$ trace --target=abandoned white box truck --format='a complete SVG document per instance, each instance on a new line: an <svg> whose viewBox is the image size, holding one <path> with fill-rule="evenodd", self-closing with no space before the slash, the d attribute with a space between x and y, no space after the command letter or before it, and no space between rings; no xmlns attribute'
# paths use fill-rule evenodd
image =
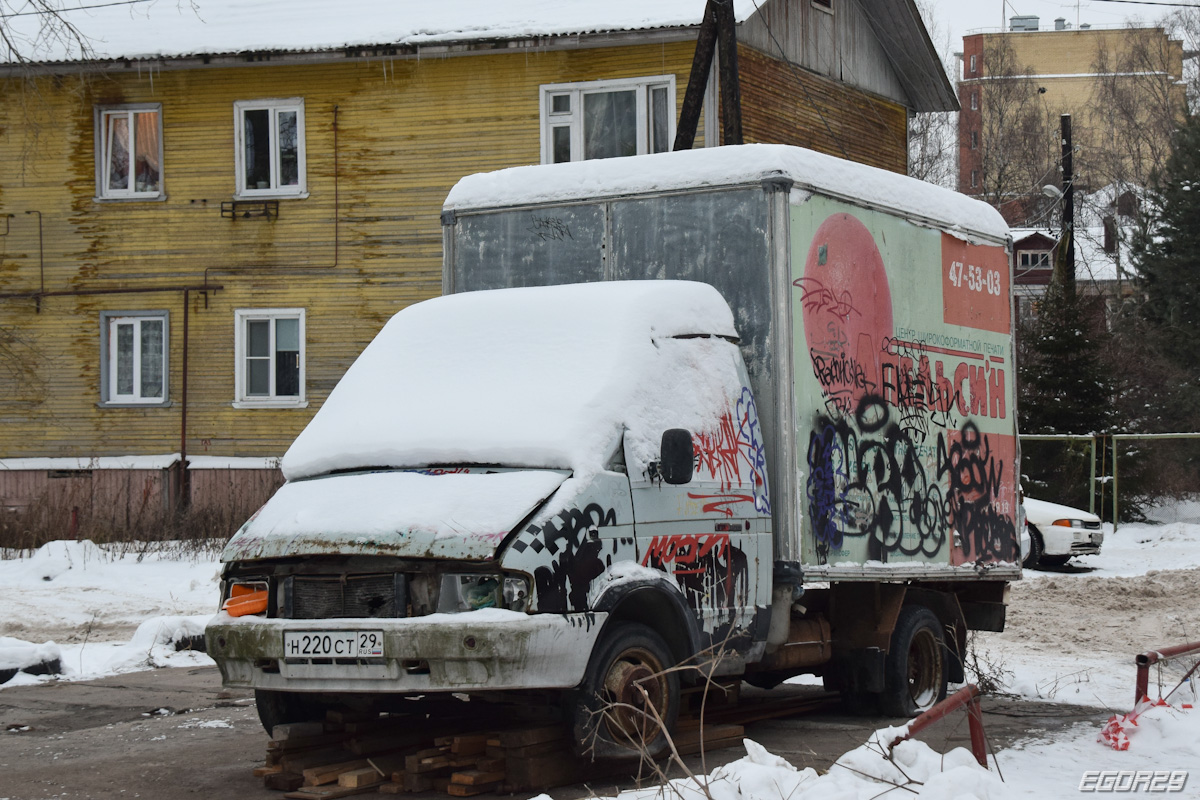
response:
<svg viewBox="0 0 1200 800"><path fill-rule="evenodd" d="M614 755L639 723L629 715L593 716L600 703L650 704L669 727L689 673L666 668L690 662L764 686L809 671L855 703L902 716L930 706L958 679L968 629L1003 630L1007 581L1019 578L1017 467L1007 226L991 207L929 184L794 147L751 145L508 170L464 178L450 193L444 209L444 296L400 311L365 350L282 460L288 483L233 537L224 554L224 609L209 624L206 641L227 685L256 688L264 724L300 718L322 702L368 702L431 693L559 697L579 748Z"/></svg>

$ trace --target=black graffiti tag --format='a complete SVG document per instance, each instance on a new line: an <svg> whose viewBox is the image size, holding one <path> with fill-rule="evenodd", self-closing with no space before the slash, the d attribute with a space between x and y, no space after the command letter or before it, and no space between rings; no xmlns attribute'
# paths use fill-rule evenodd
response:
<svg viewBox="0 0 1200 800"><path fill-rule="evenodd" d="M975 423L967 422L962 428L958 438L948 449L939 435L937 455L939 477L949 476L949 514L953 527L961 537L967 561L987 560L1016 561L1018 556L1013 535L1014 525L1013 517L1000 513L996 501L1002 493L1004 464L993 456L988 436L982 434Z"/></svg>
<svg viewBox="0 0 1200 800"><path fill-rule="evenodd" d="M548 521L543 526L531 525L525 531L538 537L552 558L551 565L538 567L534 574L539 611L559 613L587 610L587 591L592 582L604 572L604 564L601 558L602 543L598 536L592 535L598 528L617 524L615 509L605 509L593 502L583 509L567 509L559 512L554 520Z"/></svg>
<svg viewBox="0 0 1200 800"><path fill-rule="evenodd" d="M859 403L852 421L820 418L810 436L807 456L809 471L806 489L819 563L827 563L831 552L842 549L845 537L867 537L868 559L886 561L889 554L936 556L941 550L949 533L941 486L928 475L908 432L892 420L887 404L880 397L867 395Z"/></svg>

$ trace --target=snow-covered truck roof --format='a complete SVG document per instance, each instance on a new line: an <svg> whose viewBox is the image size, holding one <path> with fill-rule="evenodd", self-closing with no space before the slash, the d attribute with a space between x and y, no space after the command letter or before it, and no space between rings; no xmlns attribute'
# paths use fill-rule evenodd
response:
<svg viewBox="0 0 1200 800"><path fill-rule="evenodd" d="M596 198L747 184L778 177L792 181L795 190L807 190L856 204L876 208L943 230L964 239L982 237L1003 244L1010 231L1002 216L992 206L949 189L878 168L787 145L751 144L698 149L659 154L512 168L466 176L453 187L444 204L445 210L458 212L513 206L576 202Z"/></svg>
<svg viewBox="0 0 1200 800"><path fill-rule="evenodd" d="M707 348L673 338L694 335L737 337L727 301L708 284L682 281L604 282L600 283L474 292L440 297L408 307L394 316L354 363L283 458L281 468L289 481L344 470L462 464L573 470L578 473L603 469L620 447L625 429L652 430L660 416L675 426L701 427L704 413L718 414L726 401L723 387L713 384L710 397L697 399L690 374L709 374L737 381L731 358L737 349L720 338ZM688 395L688 410L672 409L672 396ZM688 360L677 357L678 346L690 346ZM709 357L714 363L694 363Z"/></svg>

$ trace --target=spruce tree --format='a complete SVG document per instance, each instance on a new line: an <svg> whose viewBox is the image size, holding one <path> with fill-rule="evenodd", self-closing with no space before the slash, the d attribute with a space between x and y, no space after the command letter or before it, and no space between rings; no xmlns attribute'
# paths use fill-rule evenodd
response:
<svg viewBox="0 0 1200 800"><path fill-rule="evenodd" d="M1154 177L1151 188L1151 214L1143 234L1135 238L1133 258L1138 274L1137 281L1143 295L1141 312L1149 327L1157 350L1171 362L1193 376L1200 374L1200 117L1189 114L1172 140L1172 151L1163 170Z"/></svg>
<svg viewBox="0 0 1200 800"><path fill-rule="evenodd" d="M1102 346L1105 333L1103 302L1096 298L1081 298L1074 290L1074 282L1065 279L1064 244L1060 243L1054 278L1040 304L1037 319L1021 331L1018 359L1020 430L1026 434L1104 434L1111 428L1112 388ZM1031 442L1023 446L1022 472L1029 495L1052 501L1088 508L1089 448L1082 444Z"/></svg>

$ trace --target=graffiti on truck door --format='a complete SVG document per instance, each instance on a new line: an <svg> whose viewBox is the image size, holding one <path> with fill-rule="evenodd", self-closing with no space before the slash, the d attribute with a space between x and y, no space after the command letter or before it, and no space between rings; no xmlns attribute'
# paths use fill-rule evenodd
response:
<svg viewBox="0 0 1200 800"><path fill-rule="evenodd" d="M770 514L771 507L766 468L766 456L758 414L752 391L747 387L743 387L731 409L726 411L715 430L692 433L696 472L702 476L706 475L719 487L719 492L711 494L689 493L688 498L705 502L702 509L706 513L717 512L732 517L735 513L734 507L741 503L750 503L759 514Z"/></svg>
<svg viewBox="0 0 1200 800"><path fill-rule="evenodd" d="M1013 532L1015 447L1012 436L981 430L983 420L1008 420L1006 340L948 326L939 328L919 316L912 326L896 325L892 282L873 233L854 215L839 212L823 220L812 240L802 276L792 281L802 320L804 350L821 404L805 409L805 497L817 562L946 558L956 564L979 559L1017 561ZM942 322L999 332L1008 309L995 306L995 289L980 283L989 294L982 312L945 308ZM944 236L935 255L965 274L975 275L975 266L963 267L982 251ZM951 278L945 297L962 306L977 303L968 280L965 296ZM904 296L898 308L909 313L928 298ZM904 292L922 294L906 274L899 275Z"/></svg>
<svg viewBox="0 0 1200 800"><path fill-rule="evenodd" d="M661 570L673 575L685 595L690 607L697 612L706 607L729 608L744 606L748 600L748 562L745 552L733 544L729 533L704 533L700 534L672 534L653 537L642 559L642 565Z"/></svg>

